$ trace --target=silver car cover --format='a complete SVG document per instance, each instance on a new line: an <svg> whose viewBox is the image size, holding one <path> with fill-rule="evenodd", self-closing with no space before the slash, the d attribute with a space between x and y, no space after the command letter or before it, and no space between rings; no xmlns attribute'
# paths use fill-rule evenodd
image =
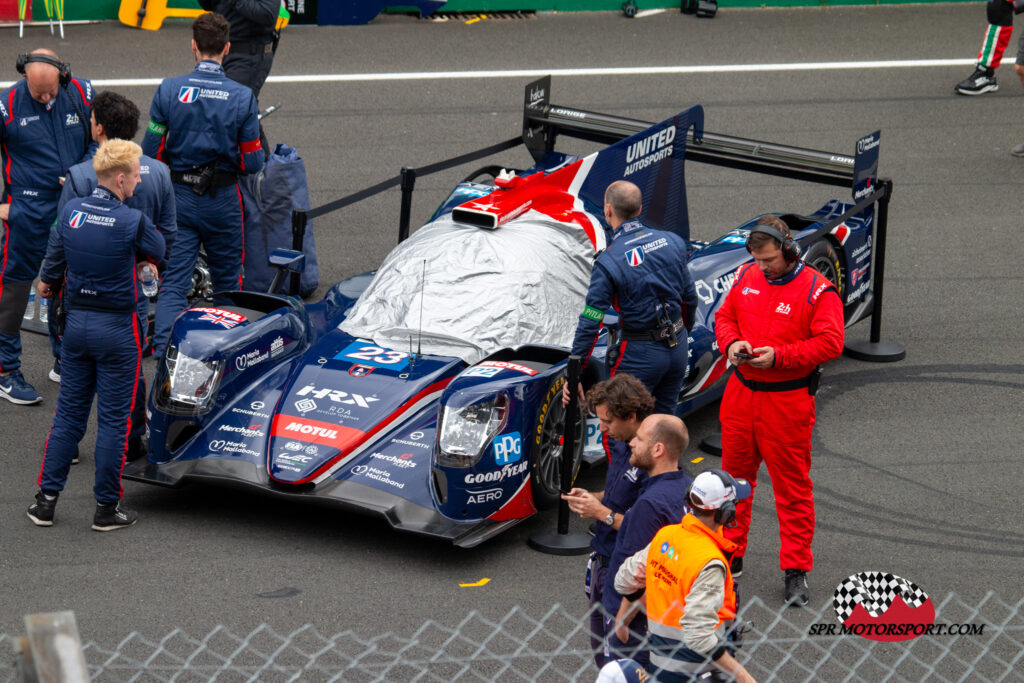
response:
<svg viewBox="0 0 1024 683"><path fill-rule="evenodd" d="M583 307L595 253L589 238L578 225L557 222L532 210L492 231L456 222L448 214L421 228L391 252L339 328L350 335L369 340L382 347L404 351L420 347L423 354L459 357L471 365L499 349L527 344L543 344L569 348Z"/></svg>

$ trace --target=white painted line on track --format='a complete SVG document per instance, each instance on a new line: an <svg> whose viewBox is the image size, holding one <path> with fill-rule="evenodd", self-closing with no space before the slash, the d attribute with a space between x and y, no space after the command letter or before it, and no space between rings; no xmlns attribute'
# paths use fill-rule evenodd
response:
<svg viewBox="0 0 1024 683"><path fill-rule="evenodd" d="M970 66L977 64L975 59L960 58L956 59L882 60L862 61L755 64L606 67L584 68L417 72L271 75L267 82L289 84L304 83L355 82L437 80L523 78L535 78L547 75L564 77L595 76L630 76L680 74L764 73L773 72L852 70ZM94 87L130 87L157 86L162 78L124 78L120 79L99 79L92 81ZM0 88L10 87L13 81L0 82ZM1016 60L1006 57L1004 63L1011 64Z"/></svg>
<svg viewBox="0 0 1024 683"><path fill-rule="evenodd" d="M635 14L634 18L642 18L659 14L665 12L665 9L650 9L646 10L641 10Z"/></svg>

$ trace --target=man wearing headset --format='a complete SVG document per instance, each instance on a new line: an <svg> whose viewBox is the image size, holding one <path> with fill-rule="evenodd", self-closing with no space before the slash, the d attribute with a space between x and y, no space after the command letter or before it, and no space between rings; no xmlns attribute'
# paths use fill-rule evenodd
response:
<svg viewBox="0 0 1024 683"><path fill-rule="evenodd" d="M200 246L204 245L215 291L240 290L244 245L242 202L237 176L259 172L264 166L256 101L250 89L226 77L221 62L230 51L229 24L222 15L206 12L193 21L191 49L198 64L190 74L163 80L154 95L150 111L150 120L142 145L145 154L168 164L175 191L178 230L163 278L156 313L153 347L155 356L162 356L175 318L185 307Z"/></svg>
<svg viewBox="0 0 1024 683"><path fill-rule="evenodd" d="M641 597L645 597L650 645L650 664L658 681L671 683L695 680L698 675L708 670L707 661L742 683L752 683L754 679L730 652L723 637L723 626L736 617L737 599L728 559L737 547L722 534L721 527L730 525L736 513L736 501L748 499L751 494L750 484L723 471L713 470L698 474L685 494L691 510L680 522L660 529L649 544L623 562L615 577L615 588L624 595L616 619L616 631L624 636L627 624Z"/></svg>
<svg viewBox="0 0 1024 683"><path fill-rule="evenodd" d="M642 649L646 629L643 619L636 619L625 634L617 634L615 628L615 615L620 607L622 596L615 586L616 572L625 560L648 545L662 527L675 523L687 512L686 493L692 480L679 466L679 461L689 442L689 435L684 423L677 416L654 414L644 420L630 443L631 451L630 464L646 472L648 476L635 503L626 513L619 529L603 589L602 604L607 614L605 628L609 660L625 657L634 659L646 668L648 661L648 650Z"/></svg>
<svg viewBox="0 0 1024 683"><path fill-rule="evenodd" d="M733 475L749 480L754 488L758 470L763 459L773 484L780 532L780 567L785 573L785 602L790 605L806 605L809 596L806 575L813 567L811 546L814 530L813 486L810 478L812 429L816 418L814 396L820 375L820 365L841 355L844 342L843 306L835 287L821 274L800 260L800 250L784 221L775 216L764 216L753 226L746 244L754 261L738 268L737 276L715 318L716 340L735 370L727 384L719 411L722 431L722 467ZM741 574L751 515L751 500L743 500L737 507L737 527L726 529L726 536L739 546L732 567L733 577Z"/></svg>
<svg viewBox="0 0 1024 683"><path fill-rule="evenodd" d="M0 219L3 229L0 239L0 396L13 403L23 405L39 403L42 398L20 372L21 341L20 327L31 288L45 254L50 228L56 217L61 185L68 169L91 154L92 148L89 126L90 108L93 92L90 81L73 78L69 68L52 51L40 49L18 57L17 70L25 77L0 94L0 165L2 169L4 190L0 203Z"/></svg>
<svg viewBox="0 0 1024 683"><path fill-rule="evenodd" d="M618 358L612 362L610 373L626 372L639 378L655 397L655 412L670 414L674 412L687 367L687 331L692 328L697 306L695 288L687 267L687 249L682 239L674 233L650 229L637 219L642 209L642 193L636 185L627 181L616 181L608 186L604 199L604 217L612 232L611 243L597 258L594 264L584 310L580 315L571 353L582 356L585 364L594 349L606 310L613 309L618 313L622 330L620 343L614 349Z"/></svg>

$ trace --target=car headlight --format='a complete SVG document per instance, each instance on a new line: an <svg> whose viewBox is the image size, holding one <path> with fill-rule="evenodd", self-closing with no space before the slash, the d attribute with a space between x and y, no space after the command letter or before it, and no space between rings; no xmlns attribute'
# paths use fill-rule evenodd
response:
<svg viewBox="0 0 1024 683"><path fill-rule="evenodd" d="M166 399L171 403L190 410L194 414L200 414L208 410L211 398L215 395L224 367L224 361L206 361L189 357L171 344L164 355L167 372L166 390Z"/></svg>
<svg viewBox="0 0 1024 683"><path fill-rule="evenodd" d="M439 442L438 463L444 466L469 468L478 462L490 441L505 425L508 412L508 398L503 394L457 408L446 405L443 411Z"/></svg>

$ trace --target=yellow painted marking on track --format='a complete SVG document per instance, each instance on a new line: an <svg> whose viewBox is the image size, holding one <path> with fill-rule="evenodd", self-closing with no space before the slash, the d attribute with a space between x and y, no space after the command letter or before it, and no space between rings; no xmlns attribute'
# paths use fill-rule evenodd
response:
<svg viewBox="0 0 1024 683"><path fill-rule="evenodd" d="M462 587L480 587L485 585L489 583L490 579L485 577L478 581L474 583L460 583L459 586Z"/></svg>
<svg viewBox="0 0 1024 683"><path fill-rule="evenodd" d="M694 459L693 460L692 458L691 463L695 463L694 464L702 462L704 459L703 457L699 457Z"/></svg>
<svg viewBox="0 0 1024 683"><path fill-rule="evenodd" d="M478 15L472 19L468 20L465 22L467 25L475 23L481 20L486 18L486 15Z"/></svg>

